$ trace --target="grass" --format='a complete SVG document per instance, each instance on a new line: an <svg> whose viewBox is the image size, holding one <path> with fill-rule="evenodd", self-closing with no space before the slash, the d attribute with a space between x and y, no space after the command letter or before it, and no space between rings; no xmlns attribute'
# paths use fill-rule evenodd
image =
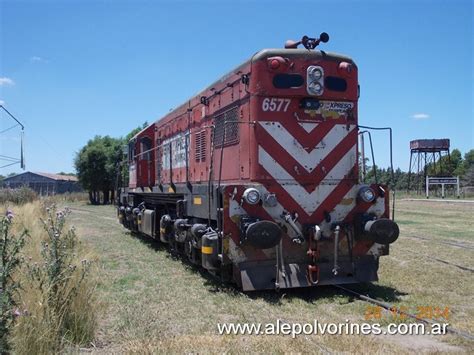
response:
<svg viewBox="0 0 474 355"><path fill-rule="evenodd" d="M440 240L461 241L469 241L474 242L473 234L474 226L474 203L464 203L423 201L400 201L396 203L396 218L399 223L403 227L404 235L411 235L428 237Z"/></svg>
<svg viewBox="0 0 474 355"><path fill-rule="evenodd" d="M346 318L354 322L364 322L368 304L329 287L289 290L281 293L269 292L244 293L214 281L210 276L180 260L172 258L162 245L152 240L130 234L116 221L114 208L110 206L91 206L75 202L71 219L84 243L94 249L100 260L100 279L96 295L105 307L92 350L101 353L137 352L142 353L201 353L290 352L294 353L309 352L403 353L411 350L423 352L470 352L473 344L458 337L450 335L437 337L419 336L343 336L321 335L299 336L294 339L289 336L218 336L216 324L226 322L274 322L278 319L290 322L345 322ZM352 287L415 313L418 306L449 307L451 326L470 333L474 332L474 317L472 272L432 260L430 256L472 269L472 251L439 243L435 241L460 241L474 245L471 206L419 201L398 201L396 215L400 222L401 236L391 247L391 255L381 259L380 282ZM384 325L392 320L391 315L384 312ZM411 239L410 235L427 237L431 240Z"/></svg>
<svg viewBox="0 0 474 355"><path fill-rule="evenodd" d="M381 281L396 286L398 290L407 294L403 303L411 308L418 306L430 306L449 307L451 315L450 320L452 326L470 333L474 332L474 308L472 302L474 293L473 272L461 270L455 266L435 261L431 256L456 265L473 268L473 250L460 248L455 246L438 243L440 241L454 242L474 248L474 204L458 204L443 202L406 201L399 203L397 213L400 219L401 235L400 240L393 246L390 256L382 263L381 272ZM417 240L403 236L423 236L429 240ZM415 223L404 223L405 220Z"/></svg>
<svg viewBox="0 0 474 355"><path fill-rule="evenodd" d="M98 305L96 300L94 267L90 267L90 261L96 259L79 240L79 245L74 233L69 227L65 218L59 217L54 209L47 213L45 207L51 202L49 199L20 205L10 205L15 215L12 226L17 232L26 229L29 233L24 247L21 251L22 257L21 270L13 277L21 284L17 296L18 313L12 333L12 343L15 354L43 354L56 353L66 349L73 349L83 345L88 345L95 334Z"/></svg>

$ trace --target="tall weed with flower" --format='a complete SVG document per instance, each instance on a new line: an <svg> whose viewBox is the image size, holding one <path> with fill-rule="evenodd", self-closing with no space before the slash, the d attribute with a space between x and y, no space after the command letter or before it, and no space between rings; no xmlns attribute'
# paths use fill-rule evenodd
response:
<svg viewBox="0 0 474 355"><path fill-rule="evenodd" d="M54 353L62 351L65 346L71 346L88 344L92 341L96 327L96 314L95 281L91 272L91 264L89 260L85 259L80 260L78 254L82 253L74 227L69 228L66 222L67 216L71 213L68 208L57 211L53 205L45 209L41 222L43 231L40 235L41 239L39 245L40 253L26 263L26 279L28 292L24 292L22 299L29 314L25 317L20 317L16 328L15 349L18 353Z"/></svg>
<svg viewBox="0 0 474 355"><path fill-rule="evenodd" d="M10 336L14 322L15 317L18 311L14 308L17 306L16 301L16 295L20 284L14 275L20 267L22 262L21 250L24 246L26 238L28 234L26 230L17 236L11 233L10 227L13 220L13 213L8 209L5 216L0 219L0 354L7 353L11 348Z"/></svg>

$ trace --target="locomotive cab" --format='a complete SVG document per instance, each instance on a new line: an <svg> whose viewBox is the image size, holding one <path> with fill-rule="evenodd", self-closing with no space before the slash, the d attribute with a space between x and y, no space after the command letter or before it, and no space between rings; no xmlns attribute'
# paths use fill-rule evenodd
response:
<svg viewBox="0 0 474 355"><path fill-rule="evenodd" d="M154 124L153 124L139 132L129 141L128 148L129 182L129 187L132 188L150 189L155 183L155 167L156 161L155 154L156 148L154 144Z"/></svg>

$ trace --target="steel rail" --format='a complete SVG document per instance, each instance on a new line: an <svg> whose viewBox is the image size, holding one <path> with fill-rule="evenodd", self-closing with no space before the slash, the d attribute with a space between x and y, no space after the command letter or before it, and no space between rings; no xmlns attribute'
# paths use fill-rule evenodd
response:
<svg viewBox="0 0 474 355"><path fill-rule="evenodd" d="M380 301L352 290L339 285L333 285L333 287L337 288L347 293L355 296L362 300L379 306L385 309L417 320L424 323L432 325L438 323L428 319L421 318L411 313L405 312L394 306L385 302ZM448 332L472 341L474 341L474 335L448 326L445 328Z"/></svg>
<svg viewBox="0 0 474 355"><path fill-rule="evenodd" d="M409 235L411 236L405 236L405 237L417 239L424 240L441 244L444 244L461 248L466 249L474 249L474 246L452 242L444 240L436 240L425 237L417 236Z"/></svg>

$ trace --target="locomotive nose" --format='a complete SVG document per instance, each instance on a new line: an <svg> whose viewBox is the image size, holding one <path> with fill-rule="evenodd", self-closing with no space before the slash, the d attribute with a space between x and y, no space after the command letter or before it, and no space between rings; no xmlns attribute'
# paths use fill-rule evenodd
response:
<svg viewBox="0 0 474 355"><path fill-rule="evenodd" d="M398 239L399 233L399 228L397 224L391 220L384 218L380 218L382 219L372 220L365 223L364 230L368 233L369 237L377 243L382 244L388 244L392 243Z"/></svg>

